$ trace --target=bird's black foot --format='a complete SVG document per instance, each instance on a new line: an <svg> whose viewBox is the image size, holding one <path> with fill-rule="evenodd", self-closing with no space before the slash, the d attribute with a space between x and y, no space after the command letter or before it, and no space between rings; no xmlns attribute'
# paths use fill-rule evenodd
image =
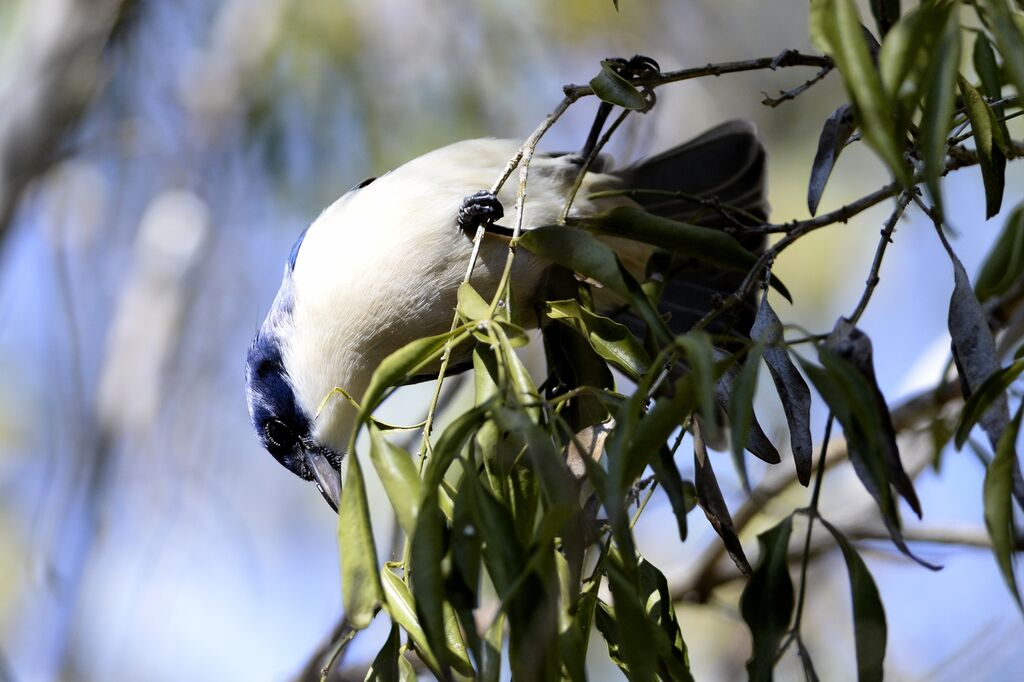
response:
<svg viewBox="0 0 1024 682"><path fill-rule="evenodd" d="M508 231L493 224L504 216L503 206L494 194L486 190L481 190L463 200L458 212L457 222L460 228L471 236L479 226L483 226L486 231L504 234Z"/></svg>

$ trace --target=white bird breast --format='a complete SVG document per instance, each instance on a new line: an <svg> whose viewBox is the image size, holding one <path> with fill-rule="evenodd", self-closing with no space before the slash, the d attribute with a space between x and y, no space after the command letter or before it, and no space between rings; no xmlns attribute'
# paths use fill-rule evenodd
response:
<svg viewBox="0 0 1024 682"><path fill-rule="evenodd" d="M466 272L472 249L472 239L455 224L457 213L464 198L492 185L520 145L510 140L483 139L460 142L426 154L341 197L312 223L299 251L292 276L294 297L291 324L284 350L285 364L299 402L312 415L336 385L357 397L362 394L375 367L388 354L416 338L447 331L453 318L457 289ZM522 228L526 230L557 221L578 168L569 158L536 156L531 164ZM506 261L507 241L489 237L484 240L472 282L485 298L493 296ZM332 400L317 420L313 436L320 442L344 452L354 413L342 400ZM516 253L512 276L515 297L524 311L535 300L540 279L549 264L521 250ZM590 202L587 193L619 183L614 176L590 173L575 200L573 214L591 213L622 201ZM512 226L515 219L516 173L498 194L506 213L500 224Z"/></svg>

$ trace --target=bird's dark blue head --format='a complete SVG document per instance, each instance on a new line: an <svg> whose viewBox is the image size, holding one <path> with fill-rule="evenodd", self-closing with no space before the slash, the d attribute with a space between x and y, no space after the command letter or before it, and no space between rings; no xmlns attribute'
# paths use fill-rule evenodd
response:
<svg viewBox="0 0 1024 682"><path fill-rule="evenodd" d="M289 327L291 319L292 297L290 276L301 237L289 260L282 285L267 317L254 337L247 355L246 370L247 400L252 423L258 437L265 448L279 463L304 480L314 481L329 504L336 510L340 495L340 470L341 456L333 451L316 443L310 434L314 416L305 413L297 400L285 366L282 336Z"/></svg>

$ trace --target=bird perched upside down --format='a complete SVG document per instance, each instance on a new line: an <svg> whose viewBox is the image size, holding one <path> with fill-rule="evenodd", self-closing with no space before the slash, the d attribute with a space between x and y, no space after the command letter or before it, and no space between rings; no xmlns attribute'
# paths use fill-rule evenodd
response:
<svg viewBox="0 0 1024 682"><path fill-rule="evenodd" d="M453 318L457 292L470 259L475 224L501 218L502 206L514 205L516 188L507 183L496 198L478 190L496 179L520 145L510 140L481 139L459 142L421 156L376 179L361 183L328 207L297 240L286 264L281 287L249 350L246 371L248 406L256 433L267 450L292 473L315 482L328 503L336 510L341 492L340 466L355 422L356 409L345 399L329 399L336 387L359 399L381 359L413 340L447 331ZM621 205L640 206L651 213L712 226L735 226L737 219L706 207L718 203L739 209L748 218L764 218L764 153L751 124L733 120L664 153L621 170L605 171L598 162L586 175L569 215L583 217ZM663 294L661 307L672 312L672 330L682 332L711 307L714 296L730 293L737 285L736 273L715 272L692 262L680 262ZM535 155L521 224L524 230L556 223L583 160L578 155ZM542 284L552 264L521 250L514 260L511 278L514 297L525 311L545 299ZM508 231L497 226L482 244L471 284L486 298L494 294L505 263ZM652 247L620 239L609 239L625 265L641 278ZM679 193L675 198L643 194L590 199L589 194L606 189L664 190Z"/></svg>

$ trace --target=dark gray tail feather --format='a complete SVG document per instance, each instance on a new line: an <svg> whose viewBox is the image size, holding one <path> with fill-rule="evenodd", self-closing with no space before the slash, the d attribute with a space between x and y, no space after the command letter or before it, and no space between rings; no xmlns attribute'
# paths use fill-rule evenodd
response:
<svg viewBox="0 0 1024 682"><path fill-rule="evenodd" d="M756 253L764 248L764 234L742 234L742 227L761 224L767 219L768 209L765 194L766 155L752 123L738 119L722 124L687 142L616 173L629 189L679 192L679 197L637 194L633 198L650 213L715 229L729 228L745 247ZM670 258L653 258L648 270L659 269L666 281L660 308L670 315L669 326L676 335L685 332L711 309L716 296L725 297L738 289L745 273L717 269L694 259L674 256ZM707 329L714 334L748 334L757 306L752 298L747 304L722 315ZM627 317L623 322L636 331L644 328L638 319Z"/></svg>

